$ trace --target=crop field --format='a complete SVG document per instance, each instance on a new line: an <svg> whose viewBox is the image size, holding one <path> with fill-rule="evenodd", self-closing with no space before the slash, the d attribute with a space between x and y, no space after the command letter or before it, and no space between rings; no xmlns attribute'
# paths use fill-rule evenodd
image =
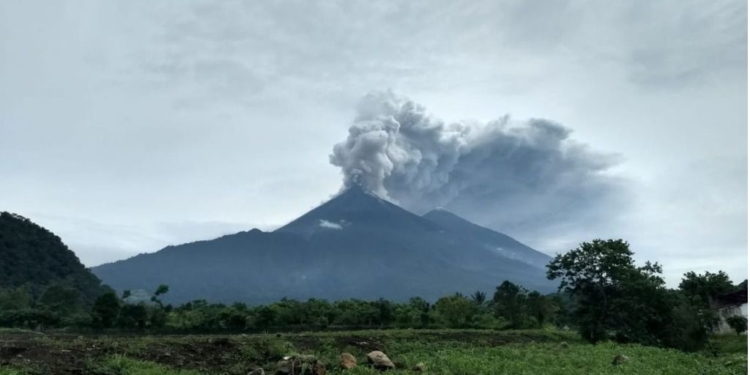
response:
<svg viewBox="0 0 750 375"><path fill-rule="evenodd" d="M193 335L175 336L152 336L49 334L38 334L27 332L0 332L0 375L45 374L126 374L130 375L161 374L183 375L212 374L247 374L262 367L266 374L275 374L278 361L286 356L298 354L314 355L326 368L326 374L375 374L381 372L366 365L366 354L377 349L385 353L396 366L393 374L488 374L576 374L747 374L747 336L727 336L715 338L709 351L690 354L657 348L609 343L591 345L583 342L573 333L561 331L399 330L324 333L212 336ZM345 371L339 367L340 356L344 351L357 357L358 367ZM629 359L615 366L612 362L616 355L624 355Z"/></svg>

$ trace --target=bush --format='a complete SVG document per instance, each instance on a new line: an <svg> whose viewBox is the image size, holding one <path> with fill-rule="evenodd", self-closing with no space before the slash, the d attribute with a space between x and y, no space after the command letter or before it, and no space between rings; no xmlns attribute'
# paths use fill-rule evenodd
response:
<svg viewBox="0 0 750 375"><path fill-rule="evenodd" d="M726 319L727 324L739 335L742 333L747 331L747 324L748 322L746 317L742 316L732 316Z"/></svg>

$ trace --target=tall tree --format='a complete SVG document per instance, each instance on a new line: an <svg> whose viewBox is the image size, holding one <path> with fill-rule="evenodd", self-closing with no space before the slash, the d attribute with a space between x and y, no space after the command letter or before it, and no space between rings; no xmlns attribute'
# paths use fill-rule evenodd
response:
<svg viewBox="0 0 750 375"><path fill-rule="evenodd" d="M100 328L109 328L113 327L120 313L120 301L114 292L108 292L97 298L94 304L92 315L92 320L95 327Z"/></svg>
<svg viewBox="0 0 750 375"><path fill-rule="evenodd" d="M704 307L709 307L711 300L717 296L722 294L731 292L736 289L726 273L722 271L716 273L712 273L707 271L703 274L697 274L691 271L685 274L683 279L678 288L688 297L694 299Z"/></svg>
<svg viewBox="0 0 750 375"><path fill-rule="evenodd" d="M558 308L551 298L543 295L536 291L528 293L526 304L529 315L535 319L538 327L541 328L554 314Z"/></svg>
<svg viewBox="0 0 750 375"><path fill-rule="evenodd" d="M547 276L551 280L560 279L559 290L573 296L577 302L576 315L577 324L582 337L591 342L596 342L609 338L609 333L613 332L618 340L652 344L660 342L671 323L672 306L661 275L660 265L648 262L642 267L636 267L628 243L622 240L603 240L597 239L589 243L582 243L579 247L564 254L558 254L548 266Z"/></svg>
<svg viewBox="0 0 750 375"><path fill-rule="evenodd" d="M748 321L746 317L742 316L732 316L726 319L727 324L739 335L747 331L747 327Z"/></svg>
<svg viewBox="0 0 750 375"><path fill-rule="evenodd" d="M509 321L511 328L520 328L523 326L525 314L524 309L527 292L525 289L507 280L500 284L496 289L493 299L497 315L502 317Z"/></svg>
<svg viewBox="0 0 750 375"><path fill-rule="evenodd" d="M486 293L481 291L476 291L471 297L473 302L478 306L482 306L485 304L486 300Z"/></svg>

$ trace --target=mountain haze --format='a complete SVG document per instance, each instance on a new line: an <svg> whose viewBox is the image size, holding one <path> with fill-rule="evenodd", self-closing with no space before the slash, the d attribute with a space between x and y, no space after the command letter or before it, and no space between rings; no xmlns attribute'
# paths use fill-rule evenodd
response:
<svg viewBox="0 0 750 375"><path fill-rule="evenodd" d="M508 279L531 289L551 291L555 286L544 277L544 271L540 266L543 255L505 236L466 222L462 223L460 218L449 220L442 215L430 214L420 217L355 185L321 205L273 232L263 232L257 229L226 236L213 240L168 247L152 254L142 254L132 258L94 268L93 272L115 289L152 289L159 284L170 285L169 301L176 302L203 299L220 302L268 303L285 297L297 299L322 298L333 300L351 298L404 300L417 295L431 300L455 292L491 291L504 280ZM498 251L500 247L514 253Z"/></svg>

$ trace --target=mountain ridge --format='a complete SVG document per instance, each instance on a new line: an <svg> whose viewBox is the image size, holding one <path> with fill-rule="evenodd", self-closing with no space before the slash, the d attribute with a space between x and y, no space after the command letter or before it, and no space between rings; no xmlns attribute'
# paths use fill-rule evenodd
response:
<svg viewBox="0 0 750 375"><path fill-rule="evenodd" d="M220 237L216 239L169 247L153 253L95 267L91 270L115 289L151 289L160 284L170 285L169 302L184 302L194 299L205 299L220 302L268 303L285 297L298 299L321 298L334 300L351 298L405 300L416 295L433 300L443 295L459 292L468 293L478 290L490 292L506 278L533 290L550 291L554 289L540 268L506 256L466 237L429 219L412 213L356 186L343 191L322 204L272 232L253 230Z"/></svg>

